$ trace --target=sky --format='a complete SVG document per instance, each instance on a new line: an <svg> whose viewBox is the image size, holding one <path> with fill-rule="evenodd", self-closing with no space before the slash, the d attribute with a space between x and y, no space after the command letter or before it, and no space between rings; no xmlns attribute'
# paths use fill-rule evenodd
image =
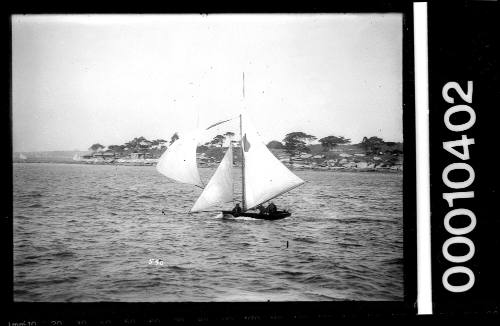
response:
<svg viewBox="0 0 500 326"><path fill-rule="evenodd" d="M288 132L301 131L319 138L331 135L348 137L356 144L365 136L378 136L387 141L402 141L402 14L282 14L238 15L220 14L213 15L12 15L12 116L13 150L17 152L63 150L87 150L94 142L105 145L120 144L142 135L148 139L169 139L174 132L184 132L237 116L243 108L252 121L264 141L282 140ZM242 73L245 73L245 98L243 94Z"/></svg>

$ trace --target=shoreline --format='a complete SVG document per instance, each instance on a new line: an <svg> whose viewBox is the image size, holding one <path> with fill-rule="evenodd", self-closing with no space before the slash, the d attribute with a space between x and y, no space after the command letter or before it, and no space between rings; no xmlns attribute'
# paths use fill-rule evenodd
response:
<svg viewBox="0 0 500 326"><path fill-rule="evenodd" d="M145 162L93 162L71 161L30 161L26 162L18 161L13 161L12 164L67 164L74 165L72 164L83 165L97 165L120 166L129 166L152 167L156 165L155 163ZM398 174L398 173L402 174L403 170L398 169L384 168L344 168L340 167L334 168L303 167L298 168L289 166L286 167L292 171L313 171L336 172L372 172L381 173ZM216 166L198 166L201 168L216 169ZM238 165L233 167L239 167Z"/></svg>

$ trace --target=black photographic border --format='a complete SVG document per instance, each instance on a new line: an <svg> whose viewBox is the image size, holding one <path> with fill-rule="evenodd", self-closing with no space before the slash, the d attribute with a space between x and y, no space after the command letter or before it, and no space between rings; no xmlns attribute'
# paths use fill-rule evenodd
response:
<svg viewBox="0 0 500 326"><path fill-rule="evenodd" d="M442 3L429 3L428 8L428 34L429 96L430 178L432 295L434 315L443 317L454 316L465 318L500 318L500 266L498 262L500 243L498 232L500 228L500 220L498 214L498 189L499 171L496 165L491 163L493 158L491 153L497 147L495 138L498 127L497 111L500 98L499 57L498 36L499 25L498 16L500 7L497 1L466 1L453 6ZM442 252L443 244L454 236L445 229L444 220L447 213L456 208L468 209L476 215L476 228L462 236L472 241L475 247L475 253L470 259L462 263L452 263L445 258ZM474 126L463 131L451 131L444 124L444 114L452 105L468 104L475 111L476 119ZM475 178L472 184L464 188L453 189L445 185L442 179L443 170L452 163L468 163L475 172ZM442 279L444 272L451 268L460 266L468 268L475 274L475 283L469 290L462 292L452 292L445 289ZM464 135L476 141L470 148L470 159L462 160L443 149L443 142L456 140ZM467 103L453 90L448 93L456 100L453 104L445 102L442 93L443 86L449 82L457 82L462 89L467 89L467 81L473 81L472 102ZM466 192L474 190L474 198L466 199L457 199L451 208L443 198L444 193ZM455 118L461 123L464 117L457 114ZM464 251L458 251L460 256Z"/></svg>
<svg viewBox="0 0 500 326"><path fill-rule="evenodd" d="M403 301L348 301L294 302L216 302L132 303L110 302L75 303L13 302L13 227L12 160L2 161L2 175L5 194L1 197L6 201L2 207L4 217L2 228L4 233L2 250L3 260L10 269L5 280L3 293L4 309L8 312L8 322L34 321L46 323L61 321L65 324L85 321L88 325L96 323L107 324L155 324L173 322L227 321L231 322L248 321L276 321L376 319L384 318L403 319L416 314L417 276L416 250L417 246L416 231L416 178L414 72L413 31L413 7L411 2L372 1L368 3L354 2L348 3L332 4L326 7L301 8L295 7L268 9L247 7L197 8L178 7L174 8L128 8L124 6L97 10L73 3L70 8L44 6L24 8L14 6L4 18L6 42L9 50L9 60L4 61L4 67L8 72L8 85L9 95L3 98L10 99L3 112L8 117L1 120L7 125L2 129L4 139L10 139L9 149L12 154L12 106L11 65L12 45L10 20L12 14L33 14L130 13L317 13L401 13L403 17L403 85L403 144L404 148L403 179L403 213L404 297Z"/></svg>

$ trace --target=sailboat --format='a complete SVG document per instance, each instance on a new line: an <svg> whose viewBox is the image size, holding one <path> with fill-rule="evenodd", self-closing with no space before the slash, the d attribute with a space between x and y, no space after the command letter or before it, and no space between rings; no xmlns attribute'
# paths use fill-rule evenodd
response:
<svg viewBox="0 0 500 326"><path fill-rule="evenodd" d="M20 159L23 160L27 160L27 158L24 154L20 153L19 156Z"/></svg>
<svg viewBox="0 0 500 326"><path fill-rule="evenodd" d="M276 211L272 213L262 213L250 212L254 209L276 197L280 196L305 183L306 182L294 174L277 159L269 150L260 137L247 116L239 114L239 127L241 158L241 205L241 212L235 212L227 210L222 210L223 216L245 216L259 219L274 220L287 217L292 214L287 211ZM200 138L206 130L235 119L233 118L212 124L204 130L198 129L187 133L174 142L161 156L156 167L159 172L169 178L182 183L191 184L204 189L189 213L206 211L214 206L226 204L233 201L234 193L233 164L233 156L232 141L229 141L228 149L218 167L205 187L202 183L197 166L196 157L196 150ZM243 72L243 98L245 97L244 76Z"/></svg>
<svg viewBox="0 0 500 326"><path fill-rule="evenodd" d="M235 214L228 210L221 210L225 216L243 216L261 219L273 220L287 217L292 214L287 211L277 211L271 214L263 214L250 211L276 197L284 194L306 182L294 174L274 156L260 138L249 120L240 113L239 117L240 135L240 146L242 160L241 169L242 186L241 195L241 213ZM169 178L182 183L190 184L204 189L190 211L191 213L206 211L217 205L223 205L233 201L234 195L233 160L233 150L230 142L227 150L217 169L207 184L203 185L198 170L196 160L196 149L203 130L196 130L180 136L180 138L171 145L160 158L156 167L158 172ZM234 118L214 124L205 130L234 119Z"/></svg>

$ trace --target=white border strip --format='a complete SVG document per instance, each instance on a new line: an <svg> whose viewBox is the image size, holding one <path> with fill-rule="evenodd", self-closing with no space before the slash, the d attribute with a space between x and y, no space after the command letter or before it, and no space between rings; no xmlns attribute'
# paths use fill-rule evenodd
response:
<svg viewBox="0 0 500 326"><path fill-rule="evenodd" d="M413 3L414 15L414 47L415 69L415 96L416 142L417 196L417 300L418 314L432 314L432 289L431 274L430 201L430 180L429 157L429 125L428 76L427 2Z"/></svg>

